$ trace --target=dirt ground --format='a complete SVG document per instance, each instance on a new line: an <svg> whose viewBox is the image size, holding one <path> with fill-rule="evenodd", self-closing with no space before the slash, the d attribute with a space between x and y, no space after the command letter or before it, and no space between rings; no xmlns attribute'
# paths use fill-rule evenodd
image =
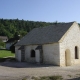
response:
<svg viewBox="0 0 80 80"><path fill-rule="evenodd" d="M30 80L31 77L34 76L36 77L41 76L51 76L58 75L63 77L63 80L80 80L80 65L72 66L65 67L61 67L50 65L36 64L32 64L24 62L4 62L0 63L0 80L21 80L26 77L27 79L28 77L28 80Z"/></svg>

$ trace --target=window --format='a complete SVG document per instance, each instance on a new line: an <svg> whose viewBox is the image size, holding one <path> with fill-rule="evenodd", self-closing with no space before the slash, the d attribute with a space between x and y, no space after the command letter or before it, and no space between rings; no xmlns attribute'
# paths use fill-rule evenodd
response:
<svg viewBox="0 0 80 80"><path fill-rule="evenodd" d="M78 59L78 49L76 45L75 48L75 59Z"/></svg>
<svg viewBox="0 0 80 80"><path fill-rule="evenodd" d="M33 50L31 50L31 57L35 57L35 51Z"/></svg>

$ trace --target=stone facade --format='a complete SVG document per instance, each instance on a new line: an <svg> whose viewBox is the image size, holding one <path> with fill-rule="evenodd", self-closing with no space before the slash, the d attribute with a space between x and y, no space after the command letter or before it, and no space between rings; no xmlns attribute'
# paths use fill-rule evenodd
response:
<svg viewBox="0 0 80 80"><path fill-rule="evenodd" d="M49 64L60 65L60 62L59 59L60 61L59 57L60 59L59 55L60 57L59 52L59 43L54 43L52 44L47 44L43 45L43 63Z"/></svg>
<svg viewBox="0 0 80 80"><path fill-rule="evenodd" d="M65 32L65 34L59 42L60 42L60 66L66 66L66 60L65 57L66 59L66 54L69 54L67 59L67 61L70 56L70 58L68 62L70 63L67 63L67 65L69 65L80 64L80 36L79 38L80 34L80 29L78 25L79 24L74 23L67 32L66 34ZM77 45L78 51L77 51L79 59L75 59L75 48ZM68 51L67 52L67 53L64 52Z"/></svg>
<svg viewBox="0 0 80 80"><path fill-rule="evenodd" d="M42 63L47 64L61 65L60 64L59 59L60 61L59 57L60 59L59 54L59 44L57 43L53 43L55 44L44 44L42 47L42 52L41 54L40 51L41 50L35 50L38 45L33 45L25 46L25 61L28 62L35 62L33 63L39 62L40 63L38 59L41 58L40 57L40 53L41 55L42 54L43 60ZM21 52L22 51L18 50L20 46L16 46L15 49L16 55L16 59L19 61L21 61ZM34 50L35 52L35 57L31 57L31 50ZM37 59L38 56L39 58ZM38 53L39 53L39 54L38 55ZM18 55L19 55L19 56L18 57Z"/></svg>
<svg viewBox="0 0 80 80"><path fill-rule="evenodd" d="M16 46L15 49L15 58L19 61L21 61L21 52L22 51L18 50L20 46Z"/></svg>

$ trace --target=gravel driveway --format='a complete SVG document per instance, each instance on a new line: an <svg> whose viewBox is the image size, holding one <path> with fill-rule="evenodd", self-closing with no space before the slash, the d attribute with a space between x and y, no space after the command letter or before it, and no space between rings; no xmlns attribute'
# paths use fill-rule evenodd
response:
<svg viewBox="0 0 80 80"><path fill-rule="evenodd" d="M50 65L46 65L40 64L42 65L38 64L31 64L23 62L3 62L1 63L0 64L0 80L21 80L25 77L26 77L30 80L31 75L32 76L37 76L35 77L40 76L44 76L55 75L59 75L63 77L64 79L65 80L78 80L79 79L80 80L79 78L80 74L80 65L75 66L61 67ZM73 79L74 78L76 79Z"/></svg>

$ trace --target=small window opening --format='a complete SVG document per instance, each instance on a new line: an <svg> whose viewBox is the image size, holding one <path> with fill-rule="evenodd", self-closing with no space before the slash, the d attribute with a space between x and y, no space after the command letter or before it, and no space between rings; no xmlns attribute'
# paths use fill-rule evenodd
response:
<svg viewBox="0 0 80 80"><path fill-rule="evenodd" d="M78 49L76 45L75 48L75 59L78 59Z"/></svg>
<svg viewBox="0 0 80 80"><path fill-rule="evenodd" d="M31 50L31 57L35 57L35 51L33 50Z"/></svg>

